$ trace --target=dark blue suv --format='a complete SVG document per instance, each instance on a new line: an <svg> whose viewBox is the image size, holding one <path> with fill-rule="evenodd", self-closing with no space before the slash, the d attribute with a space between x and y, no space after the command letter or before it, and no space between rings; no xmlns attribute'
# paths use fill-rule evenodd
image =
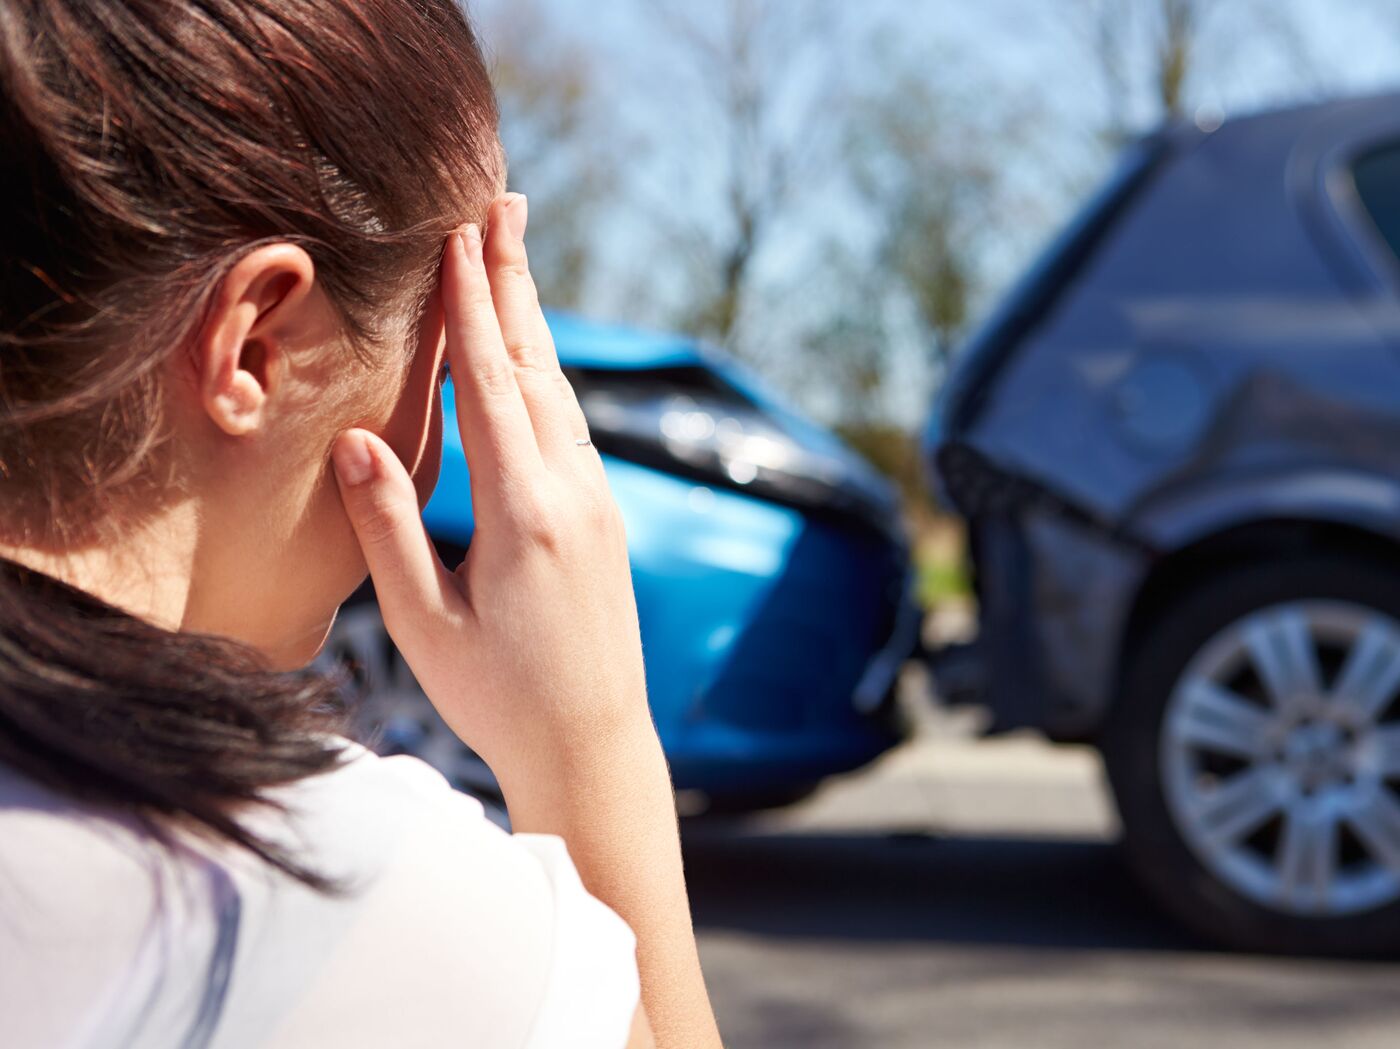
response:
<svg viewBox="0 0 1400 1049"><path fill-rule="evenodd" d="M1035 726L1057 741L1095 741L1104 752L1133 866L1164 903L1199 930L1239 947L1331 953L1384 951L1400 946L1400 255L1400 95L1335 102L1235 119L1210 132L1173 126L1129 149L1116 174L961 353L933 414L925 444L943 499L966 518L982 623L977 646L934 659L946 688L985 701L1000 728Z"/></svg>

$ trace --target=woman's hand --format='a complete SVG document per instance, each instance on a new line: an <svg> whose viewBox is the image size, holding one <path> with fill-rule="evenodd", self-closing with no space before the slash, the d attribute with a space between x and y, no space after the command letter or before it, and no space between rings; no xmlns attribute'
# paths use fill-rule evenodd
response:
<svg viewBox="0 0 1400 1049"><path fill-rule="evenodd" d="M441 287L458 422L470 470L476 529L467 557L454 573L441 565L425 532L411 478L389 446L361 429L341 435L332 451L343 500L366 557L387 628L434 705L454 731L486 760L500 780L515 830L560 834L587 888L625 919L637 935L643 1006L631 1044L644 1045L647 1021L663 1049L704 1049L721 1044L699 965L685 890L674 802L666 765L647 707L638 627L623 527L576 399L561 372L525 260L525 198L509 195L493 203L485 244L474 227L450 237L443 257Z"/></svg>
<svg viewBox="0 0 1400 1049"><path fill-rule="evenodd" d="M468 554L455 572L443 567L424 531L412 481L388 445L367 431L353 429L340 437L333 452L345 504L367 560L388 632L446 723L496 771L508 790L519 779L554 775L649 724L638 627L623 527L580 407L562 371L529 274L523 241L528 209L525 198L512 194L494 203L485 243L476 225L449 236L442 263L441 290L458 425L470 470L475 531Z"/></svg>

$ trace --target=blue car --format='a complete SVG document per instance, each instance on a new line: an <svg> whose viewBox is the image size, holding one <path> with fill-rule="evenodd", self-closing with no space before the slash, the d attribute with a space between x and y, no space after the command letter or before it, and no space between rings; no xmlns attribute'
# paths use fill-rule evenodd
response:
<svg viewBox="0 0 1400 1049"><path fill-rule="evenodd" d="M863 766L899 741L903 732L892 700L896 676L917 642L919 616L910 596L908 552L894 489L866 463L829 432L786 408L731 360L687 338L638 332L554 314L549 317L561 362L575 387L626 522L652 711L678 789L698 792L715 808L741 809L771 806L803 795L824 777ZM489 798L497 792L489 770L442 725L390 643L368 588L344 607L327 651L349 664L365 700L361 708L386 751L412 752L435 765L458 786ZM443 464L437 489L423 516L445 558L460 558L471 538L473 522L467 467L448 394Z"/></svg>

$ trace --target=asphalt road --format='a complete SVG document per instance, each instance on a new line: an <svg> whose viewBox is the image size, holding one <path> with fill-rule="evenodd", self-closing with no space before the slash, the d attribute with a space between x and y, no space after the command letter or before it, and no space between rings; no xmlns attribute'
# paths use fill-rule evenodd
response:
<svg viewBox="0 0 1400 1049"><path fill-rule="evenodd" d="M935 721L917 743L792 809L745 823L691 822L685 832L686 856L703 958L728 1049L833 1049L856 1046L1012 1049L1201 1046L1352 1049L1400 1048L1400 965L1227 955L1190 939L1137 893L1114 846L1115 821L1094 755L1086 750L1058 750L1028 739L972 743L959 726Z"/></svg>

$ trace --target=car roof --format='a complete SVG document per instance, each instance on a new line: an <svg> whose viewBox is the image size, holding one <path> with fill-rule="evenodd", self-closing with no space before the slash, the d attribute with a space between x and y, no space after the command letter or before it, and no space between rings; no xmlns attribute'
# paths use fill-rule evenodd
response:
<svg viewBox="0 0 1400 1049"><path fill-rule="evenodd" d="M1217 131L1245 135L1267 132L1270 125L1293 129L1296 133L1320 122L1340 131L1359 120L1386 113L1393 114L1400 110L1400 89L1369 94L1327 98L1292 105L1268 107L1226 115ZM1180 128L1195 127L1192 121L1184 120L1175 125Z"/></svg>
<svg viewBox="0 0 1400 1049"><path fill-rule="evenodd" d="M1067 293L1130 300L1146 293L1154 298L1217 298L1221 296L1304 296L1315 299L1375 290L1374 275L1358 262L1358 243L1373 235L1364 213L1338 214L1338 173L1359 152L1387 137L1400 138L1400 92L1268 110L1227 120L1217 130L1205 131L1185 122L1159 133L1167 148L1151 179L1116 223Z"/></svg>

